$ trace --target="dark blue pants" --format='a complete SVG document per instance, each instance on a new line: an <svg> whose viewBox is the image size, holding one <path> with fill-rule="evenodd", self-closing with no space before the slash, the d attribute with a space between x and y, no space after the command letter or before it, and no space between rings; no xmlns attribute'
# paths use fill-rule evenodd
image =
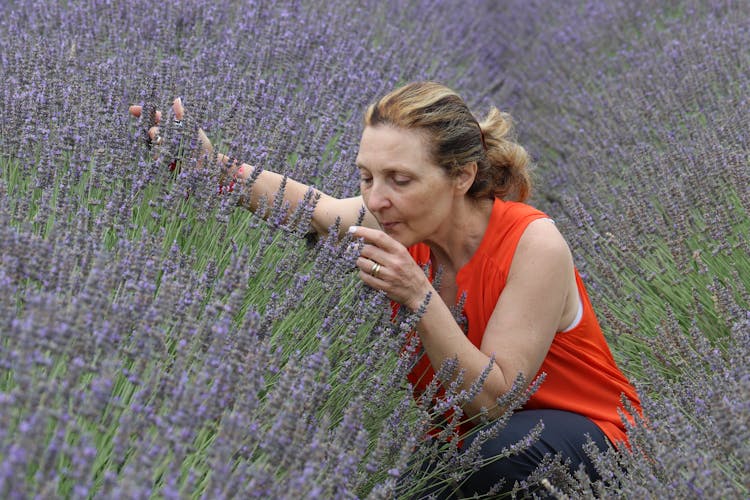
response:
<svg viewBox="0 0 750 500"><path fill-rule="evenodd" d="M540 420L544 422L544 429L539 439L523 452L492 462L471 475L460 487L461 494L467 496L485 493L502 478L506 478L501 492L509 492L517 481L523 481L535 470L547 452L553 455L560 453L564 459L570 459L571 474L578 469L579 464L583 464L592 480L599 479L593 465L583 449L583 445L587 442L587 434L601 450L606 450L610 442L596 424L588 418L578 414L554 409L541 409L539 410L525 410L514 413L496 438L484 443L481 448L481 455L486 458L498 455L504 447L510 446L524 438ZM464 442L463 447L471 445L474 435ZM442 494L437 498L456 498Z"/></svg>

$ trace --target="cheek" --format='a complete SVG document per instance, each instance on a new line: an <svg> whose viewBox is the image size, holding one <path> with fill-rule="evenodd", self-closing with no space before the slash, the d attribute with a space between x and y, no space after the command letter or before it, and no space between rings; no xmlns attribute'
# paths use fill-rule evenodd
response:
<svg viewBox="0 0 750 500"><path fill-rule="evenodd" d="M366 207L369 209L370 192L366 185L360 184L360 194Z"/></svg>

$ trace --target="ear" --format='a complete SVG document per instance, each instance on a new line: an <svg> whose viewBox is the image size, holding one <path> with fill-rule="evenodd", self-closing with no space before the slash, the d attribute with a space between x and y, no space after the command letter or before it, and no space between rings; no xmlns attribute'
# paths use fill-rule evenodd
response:
<svg viewBox="0 0 750 500"><path fill-rule="evenodd" d="M455 178L455 186L459 194L465 195L473 184L477 174L478 167L476 162L469 162L461 167L461 170Z"/></svg>

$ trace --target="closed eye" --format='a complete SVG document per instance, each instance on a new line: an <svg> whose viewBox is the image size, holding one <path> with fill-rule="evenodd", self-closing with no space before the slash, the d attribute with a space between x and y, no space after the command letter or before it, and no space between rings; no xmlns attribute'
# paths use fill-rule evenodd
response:
<svg viewBox="0 0 750 500"><path fill-rule="evenodd" d="M411 181L411 178L397 175L393 177L393 181L395 185L400 186L404 186L408 185Z"/></svg>

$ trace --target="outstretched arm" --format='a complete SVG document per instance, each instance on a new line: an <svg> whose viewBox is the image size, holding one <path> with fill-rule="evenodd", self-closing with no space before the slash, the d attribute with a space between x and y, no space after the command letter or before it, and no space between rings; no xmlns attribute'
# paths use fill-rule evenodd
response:
<svg viewBox="0 0 750 500"><path fill-rule="evenodd" d="M345 234L349 227L357 223L364 204L362 196L346 198L336 198L305 184L286 177L286 182L284 190L284 201L289 203L290 213L294 211L299 203L303 200L307 192L312 189L319 198L314 210L311 222L314 230L319 234L327 234L329 227L339 219L341 235ZM271 200L279 190L284 179L283 175L264 169L258 175L248 196L242 197L241 206L255 213L262 198ZM222 154L217 154L218 160L228 175L237 180L246 180L253 176L255 167L244 163L240 164L236 163L229 165L230 159ZM372 214L365 208L365 215L361 225L373 228L380 228ZM265 218L271 214L267 213L259 215Z"/></svg>
<svg viewBox="0 0 750 500"><path fill-rule="evenodd" d="M348 228L357 223L364 204L363 198L359 196L341 199L331 196L303 183L287 178L284 191L284 201L288 203L290 214L294 211L311 188L319 198L314 210L311 223L314 230L320 234L327 234L329 227L339 220L341 235L345 234ZM284 176L272 171L263 169L256 177L249 195L241 197L241 206L255 213L262 198L272 200L280 189ZM252 177L255 167L245 163L234 162L226 155L219 153L215 156L226 178L244 180ZM198 129L198 137L203 153L213 153L213 148L211 142L202 129ZM147 132L153 141L159 139L159 126L162 116L161 111L156 111L154 123ZM175 119L182 121L185 111L181 100L178 96L173 102L172 109ZM365 216L360 224L366 227L379 228L377 221L365 207ZM140 117L143 110L142 106L134 105L128 109L133 116ZM271 214L267 212L258 215L265 218Z"/></svg>

